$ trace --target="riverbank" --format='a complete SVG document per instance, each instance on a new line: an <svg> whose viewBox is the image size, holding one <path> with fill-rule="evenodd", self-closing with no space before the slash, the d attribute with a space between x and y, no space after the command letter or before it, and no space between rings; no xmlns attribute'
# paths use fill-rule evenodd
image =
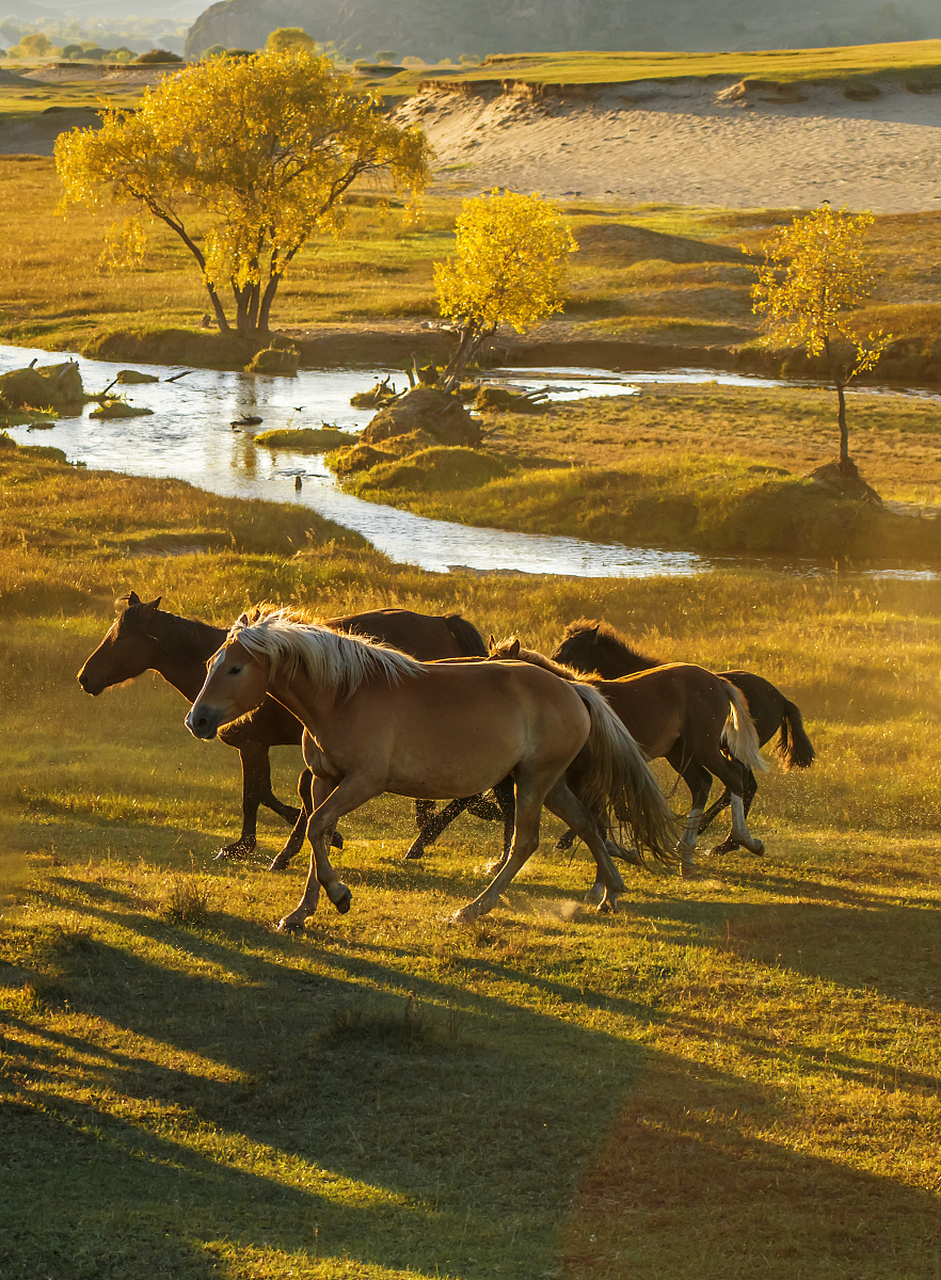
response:
<svg viewBox="0 0 941 1280"><path fill-rule="evenodd" d="M941 409L935 400L858 390L849 395L850 448L863 476L885 501L871 500L862 486L842 487L823 469L837 452L836 398L832 389L789 386L672 385L666 381L642 384L637 396L543 406L536 414L484 413L485 441L479 450L443 448L421 433L331 457L344 488L367 500L395 505L431 518L459 518L466 524L555 533L607 542L690 550L711 556L738 555L823 559L854 565L941 566L940 454Z"/></svg>

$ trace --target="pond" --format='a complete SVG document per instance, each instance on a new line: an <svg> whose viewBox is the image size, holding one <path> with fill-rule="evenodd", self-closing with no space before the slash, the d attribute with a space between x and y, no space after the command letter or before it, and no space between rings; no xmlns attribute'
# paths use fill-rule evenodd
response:
<svg viewBox="0 0 941 1280"><path fill-rule="evenodd" d="M102 421L88 417L90 405L78 417L62 419L50 430L35 431L26 426L8 429L16 442L50 444L62 449L72 464L136 475L179 478L221 495L298 504L358 533L393 560L437 572L462 569L587 577L629 577L695 574L715 568L745 566L749 561L705 558L692 553L601 544L567 537L539 536L432 520L342 493L319 456L255 445L252 431L317 426L327 423L354 434L367 424L375 410L351 408L349 398L387 376L388 369L304 369L294 378L257 376L234 371L188 370L138 364L133 367L161 381L122 388L131 403L153 410L153 416ZM493 370L487 378L531 390L546 388L553 399L636 394L645 382L754 384L762 379L705 370L673 370L656 373L618 374L589 369ZM0 373L27 365L34 357L40 365L76 359L87 392L102 391L125 365L19 347L0 346ZM262 418L262 426L244 430L230 425L246 415ZM773 566L791 572L819 572L820 566L804 563ZM408 380L393 375L400 390Z"/></svg>

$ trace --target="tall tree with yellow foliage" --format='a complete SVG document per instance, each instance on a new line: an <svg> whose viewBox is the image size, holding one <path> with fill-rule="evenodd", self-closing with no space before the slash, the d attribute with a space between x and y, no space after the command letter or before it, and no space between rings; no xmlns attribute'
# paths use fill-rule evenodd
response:
<svg viewBox="0 0 941 1280"><path fill-rule="evenodd" d="M441 316L453 322L458 333L458 346L442 377L445 391L453 389L467 364L502 323L521 333L563 306L563 285L569 255L577 246L555 203L538 195L527 195L494 189L484 195L464 202L456 224L455 257L434 265L434 283Z"/></svg>
<svg viewBox="0 0 941 1280"><path fill-rule="evenodd" d="M425 186L430 153L421 130L399 128L377 109L374 96L334 69L332 62L302 49L265 51L244 59L211 58L163 80L156 89L146 92L137 112L107 111L101 128L62 133L56 143L56 166L65 187L65 204L116 205L129 215L109 240L107 254L119 265L142 259L147 221L161 221L180 238L201 270L219 330L267 334L274 295L293 258L313 234L337 233L343 223L345 202L353 182L364 175L385 171L398 189L416 192ZM225 293L230 292L234 308L232 324L226 314Z"/></svg>
<svg viewBox="0 0 941 1280"><path fill-rule="evenodd" d="M855 313L874 291L876 274L865 250L865 235L875 220L869 211L854 215L825 205L783 227L762 243L765 260L758 268L758 282L752 287L753 311L762 316L768 342L803 349L810 357L824 356L838 399L838 419L840 436L839 467L841 474L855 478L859 474L849 454L845 388L850 379L875 367L891 335L862 332Z"/></svg>

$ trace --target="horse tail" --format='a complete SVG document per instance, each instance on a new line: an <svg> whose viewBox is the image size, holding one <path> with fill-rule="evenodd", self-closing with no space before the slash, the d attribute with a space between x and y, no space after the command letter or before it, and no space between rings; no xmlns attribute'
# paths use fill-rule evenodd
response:
<svg viewBox="0 0 941 1280"><path fill-rule="evenodd" d="M802 715L795 703L785 700L783 713L778 740L774 748L780 757L783 768L787 771L794 767L809 768L815 758L816 752L803 726Z"/></svg>
<svg viewBox="0 0 941 1280"><path fill-rule="evenodd" d="M740 689L727 680L721 679L730 702L730 712L723 731L722 738L730 754L743 765L754 773L768 771L769 765L760 753L760 743L746 698Z"/></svg>
<svg viewBox="0 0 941 1280"><path fill-rule="evenodd" d="M469 622L459 614L446 615L444 620L447 627L460 649L460 656L475 656L488 657L489 649L480 632Z"/></svg>
<svg viewBox="0 0 941 1280"><path fill-rule="evenodd" d="M592 814L607 814L609 827L611 815L627 829L632 843L639 849L647 847L659 862L675 868L678 860L674 850L678 833L676 817L669 807L639 745L599 692L591 685L575 681L572 686L584 703L591 719L591 726L587 742L588 764L580 789L580 797Z"/></svg>

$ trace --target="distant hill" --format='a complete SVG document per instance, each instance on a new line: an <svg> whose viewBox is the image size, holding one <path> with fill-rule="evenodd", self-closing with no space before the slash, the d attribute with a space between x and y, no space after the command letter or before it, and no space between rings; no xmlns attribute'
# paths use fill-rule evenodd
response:
<svg viewBox="0 0 941 1280"><path fill-rule="evenodd" d="M344 57L373 59L379 51L392 52L395 59L416 55L429 63L469 55L560 50L674 50L704 51L780 49L941 38L941 6L934 0L792 0L786 5L777 0L662 0L528 0L338 0L222 0L201 13L189 32L185 56L195 60L211 45L258 49L277 26L300 26L321 43L333 42Z"/></svg>

